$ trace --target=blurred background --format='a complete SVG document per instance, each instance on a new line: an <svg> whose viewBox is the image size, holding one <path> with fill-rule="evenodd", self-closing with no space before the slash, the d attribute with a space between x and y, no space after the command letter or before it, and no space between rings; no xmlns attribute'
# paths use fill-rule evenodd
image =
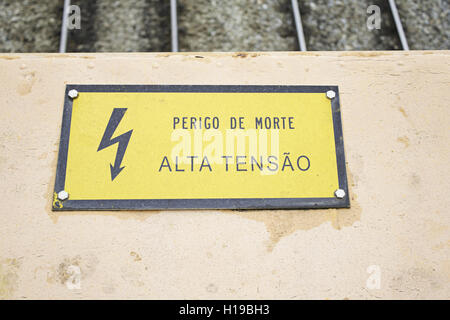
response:
<svg viewBox="0 0 450 320"><path fill-rule="evenodd" d="M303 36L307 50L390 50L405 49L400 40L398 25L389 0L176 0L72 0L68 12L68 32L61 52L144 52L185 51L295 51L300 49L299 38ZM0 0L0 52L58 52L64 32L61 27L63 22L64 0ZM410 49L417 50L450 49L449 0L395 0L399 20ZM298 5L297 26L295 16L295 1ZM176 9L176 17L174 25L174 14L172 10ZM174 39L178 48L174 48Z"/></svg>

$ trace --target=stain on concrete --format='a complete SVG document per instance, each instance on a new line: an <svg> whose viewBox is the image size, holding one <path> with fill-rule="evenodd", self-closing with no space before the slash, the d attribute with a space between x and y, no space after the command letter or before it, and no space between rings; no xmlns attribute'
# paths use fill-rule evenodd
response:
<svg viewBox="0 0 450 320"><path fill-rule="evenodd" d="M7 60L13 60L20 59L20 56L8 55L2 55L1 57L0 55L0 59Z"/></svg>
<svg viewBox="0 0 450 320"><path fill-rule="evenodd" d="M79 279L83 280L91 276L95 272L98 261L97 257L93 255L82 256L77 255L73 257L65 257L61 262L54 266L47 269L47 283L52 284L57 284L66 285L71 284L75 285L75 281L78 281Z"/></svg>
<svg viewBox="0 0 450 320"><path fill-rule="evenodd" d="M10 299L14 297L14 294L17 287L19 278L18 274L21 263L20 259L6 259L0 260L0 299Z"/></svg>
<svg viewBox="0 0 450 320"><path fill-rule="evenodd" d="M399 107L398 109L405 118L408 118L408 116L404 108L403 107Z"/></svg>
<svg viewBox="0 0 450 320"><path fill-rule="evenodd" d="M322 53L314 52L310 51L306 52L294 51L290 51L286 53L288 54L286 55L291 56L310 56L314 57L319 56L324 54ZM277 52L276 55L282 55L282 54ZM276 54L271 54L274 55Z"/></svg>
<svg viewBox="0 0 450 320"><path fill-rule="evenodd" d="M232 55L234 56L231 57L236 58L246 58L248 55L248 53L244 52L238 52Z"/></svg>
<svg viewBox="0 0 450 320"><path fill-rule="evenodd" d="M68 258L64 259L64 261L59 264L57 270L56 269L56 274L58 282L62 284L66 284L70 279L73 275L73 271L70 271L70 266L75 266L80 268L81 271L80 263L81 265L81 257L79 256L74 257L76 258Z"/></svg>
<svg viewBox="0 0 450 320"><path fill-rule="evenodd" d="M137 253L133 251L131 252L130 253L130 257L131 255L134 259L134 261L140 261L142 260L141 256Z"/></svg>
<svg viewBox="0 0 450 320"><path fill-rule="evenodd" d="M267 245L267 249L270 253L279 241L284 237L290 235L299 230L309 230L317 227L325 223L330 223L335 230L340 230L344 227L352 226L355 222L360 220L362 210L357 201L357 197L350 188L351 208L345 209L323 209L301 210L260 210L238 211L229 211L234 214L242 217L264 223L269 234L269 241ZM349 186L353 186L353 177L347 169L348 174Z"/></svg>
<svg viewBox="0 0 450 320"><path fill-rule="evenodd" d="M32 72L26 72L22 74L22 79L19 84L17 88L17 92L22 96L26 95L30 93L34 84L36 81L36 75L34 71L30 71Z"/></svg>
<svg viewBox="0 0 450 320"><path fill-rule="evenodd" d="M408 137L406 136L402 136L397 138L397 141L401 143L406 147L404 148L408 148L410 144L410 141Z"/></svg>
<svg viewBox="0 0 450 320"><path fill-rule="evenodd" d="M441 289L446 282L446 277L438 273L434 268L428 267L420 267L416 266L411 268L404 270L393 277L389 280L389 288L398 293L399 294L403 294L409 297L416 298L426 298L430 292Z"/></svg>
<svg viewBox="0 0 450 320"><path fill-rule="evenodd" d="M416 187L420 186L421 182L421 177L416 173L414 173L410 175L409 180L409 184L414 187Z"/></svg>
<svg viewBox="0 0 450 320"><path fill-rule="evenodd" d="M164 53L159 53L155 55L157 56L155 57L160 58L166 58L172 55L177 55L179 54Z"/></svg>
<svg viewBox="0 0 450 320"><path fill-rule="evenodd" d="M209 284L206 288L206 291L210 293L216 293L218 291L218 287L214 284L213 283Z"/></svg>
<svg viewBox="0 0 450 320"><path fill-rule="evenodd" d="M360 51L356 52L349 52L339 53L338 57L339 56L342 57L347 56L366 57L370 58L374 57L385 56L383 55L388 55L390 54L385 52L371 51Z"/></svg>

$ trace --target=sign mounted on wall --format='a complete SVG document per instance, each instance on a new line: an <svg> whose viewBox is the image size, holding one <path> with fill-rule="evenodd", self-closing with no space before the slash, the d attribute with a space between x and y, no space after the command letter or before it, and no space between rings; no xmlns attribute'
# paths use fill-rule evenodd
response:
<svg viewBox="0 0 450 320"><path fill-rule="evenodd" d="M68 85L66 90L53 205L53 210L130 210L226 208L231 209L306 208L337 208L350 206L347 182L338 90L337 86L260 86L166 85Z"/></svg>

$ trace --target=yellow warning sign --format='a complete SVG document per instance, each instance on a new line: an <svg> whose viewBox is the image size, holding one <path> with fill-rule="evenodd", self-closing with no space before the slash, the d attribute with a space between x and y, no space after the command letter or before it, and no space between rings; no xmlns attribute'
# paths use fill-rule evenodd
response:
<svg viewBox="0 0 450 320"><path fill-rule="evenodd" d="M347 189L338 98L330 87L270 86L72 86L67 89L73 93L66 99L55 193L65 192L66 196L55 205L54 209L109 209L250 208L337 207L348 206Z"/></svg>

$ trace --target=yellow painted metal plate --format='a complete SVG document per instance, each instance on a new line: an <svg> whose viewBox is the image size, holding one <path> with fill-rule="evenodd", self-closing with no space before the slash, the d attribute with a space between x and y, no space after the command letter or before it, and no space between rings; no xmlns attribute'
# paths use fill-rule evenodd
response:
<svg viewBox="0 0 450 320"><path fill-rule="evenodd" d="M53 209L57 210L166 209L201 208L288 208L349 207L338 94L331 99L325 93L331 90L338 93L337 87L329 86L147 86L67 85Z"/></svg>

